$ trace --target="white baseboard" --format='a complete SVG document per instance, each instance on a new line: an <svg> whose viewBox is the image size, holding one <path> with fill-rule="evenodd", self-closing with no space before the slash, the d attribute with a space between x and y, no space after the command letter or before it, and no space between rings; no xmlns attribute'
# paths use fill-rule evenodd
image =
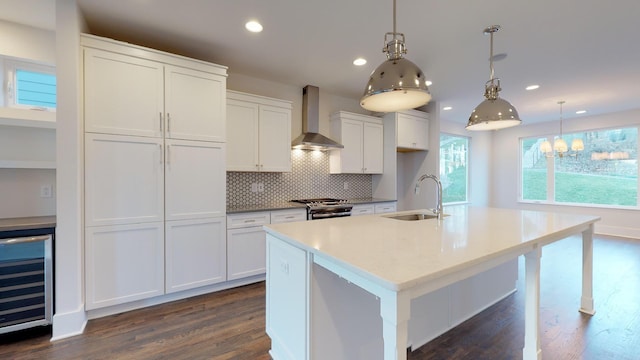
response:
<svg viewBox="0 0 640 360"><path fill-rule="evenodd" d="M640 239L640 228L633 228L614 226L604 225L599 223L595 223L594 231L596 235L601 235L619 237L635 239Z"/></svg>
<svg viewBox="0 0 640 360"><path fill-rule="evenodd" d="M83 304L80 307L72 312L69 312L60 314L58 313L54 314L52 322L52 336L51 341L54 341L78 335L83 334L87 321L87 316Z"/></svg>
<svg viewBox="0 0 640 360"><path fill-rule="evenodd" d="M263 274L237 280L225 282L217 284L164 295L142 300L91 310L87 312L88 319L94 319L143 308L183 299L191 297L224 290L241 286L265 280L266 276Z"/></svg>

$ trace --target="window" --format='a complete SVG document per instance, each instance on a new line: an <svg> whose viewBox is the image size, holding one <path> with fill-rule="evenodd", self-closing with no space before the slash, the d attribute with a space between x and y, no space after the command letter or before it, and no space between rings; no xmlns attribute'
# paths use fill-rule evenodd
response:
<svg viewBox="0 0 640 360"><path fill-rule="evenodd" d="M55 67L44 65L22 60L5 58L3 64L3 75L6 86L4 90L5 106L32 109L32 108L43 109L56 109L56 84Z"/></svg>
<svg viewBox="0 0 640 360"><path fill-rule="evenodd" d="M468 160L469 138L465 137L446 134L440 134L440 177L443 187L443 203L459 203L468 201Z"/></svg>
<svg viewBox="0 0 640 360"><path fill-rule="evenodd" d="M638 163L637 159L638 147L638 127L628 127L566 134L562 138L570 145L573 139L582 139L584 146L583 151L571 151L560 158L557 154L547 158L540 150L540 146L545 139L553 143L554 138L521 138L521 201L541 201L564 204L596 205L605 206L638 207Z"/></svg>

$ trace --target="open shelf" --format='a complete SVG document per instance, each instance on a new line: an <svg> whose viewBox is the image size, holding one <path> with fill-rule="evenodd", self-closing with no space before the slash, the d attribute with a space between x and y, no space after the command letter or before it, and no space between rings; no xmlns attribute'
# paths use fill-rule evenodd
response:
<svg viewBox="0 0 640 360"><path fill-rule="evenodd" d="M0 125L26 127L44 128L55 129L56 127L56 113L51 111L41 110L24 109L0 107Z"/></svg>

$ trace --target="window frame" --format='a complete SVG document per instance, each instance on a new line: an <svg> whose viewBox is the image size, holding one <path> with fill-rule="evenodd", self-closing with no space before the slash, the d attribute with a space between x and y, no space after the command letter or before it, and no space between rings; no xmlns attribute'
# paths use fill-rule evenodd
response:
<svg viewBox="0 0 640 360"><path fill-rule="evenodd" d="M640 141L636 145L636 162L638 163L637 170L636 185L637 189L636 196L636 205L620 205L602 204L563 202L555 201L555 184L556 186L555 176L556 168L555 163L558 157L554 156L550 158L554 160L547 163L547 190L547 200L529 200L523 199L524 188L523 185L523 148L522 144L524 139L539 139L546 138L552 145L555 138L560 135L555 134L548 134L544 135L535 135L518 137L518 164L519 168L518 175L518 198L516 202L526 204L537 204L575 207L596 208L630 210L640 210ZM631 128L635 128L640 138L640 125L634 124L624 124L616 126L582 129L569 132L562 135L581 133L607 131Z"/></svg>
<svg viewBox="0 0 640 360"><path fill-rule="evenodd" d="M439 165L438 174L439 177L442 181L442 169L443 165L441 156L442 156L441 150L442 142L442 136L454 137L466 140L466 147L465 162L466 172L465 179L466 199L462 201L445 202L443 198L443 205L455 205L466 204L470 203L471 194L470 181L470 164L471 142L472 138L469 136L462 135L454 133L444 132L440 132L439 136L438 161ZM443 196L444 199L444 193Z"/></svg>
<svg viewBox="0 0 640 360"><path fill-rule="evenodd" d="M25 104L20 104L16 102L16 93L15 88L16 84L16 74L17 70L21 70L40 73L48 74L56 76L56 70L55 66L35 62L24 59L6 57L2 57L2 74L1 78L3 85L3 101L2 106L10 108L33 110L39 110L55 112L57 107L50 107ZM57 91L57 84L56 86L56 93Z"/></svg>

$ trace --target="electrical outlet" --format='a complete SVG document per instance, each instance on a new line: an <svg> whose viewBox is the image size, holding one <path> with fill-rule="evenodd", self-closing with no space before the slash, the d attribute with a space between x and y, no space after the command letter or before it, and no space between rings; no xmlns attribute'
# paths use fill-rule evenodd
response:
<svg viewBox="0 0 640 360"><path fill-rule="evenodd" d="M52 186L50 185L42 185L40 189L40 197L45 198L51 198L52 196Z"/></svg>
<svg viewBox="0 0 640 360"><path fill-rule="evenodd" d="M251 186L251 192L258 192L258 184L256 183L252 183Z"/></svg>
<svg viewBox="0 0 640 360"><path fill-rule="evenodd" d="M349 188L349 184L348 182L344 182L343 186L344 190L348 190Z"/></svg>
<svg viewBox="0 0 640 360"><path fill-rule="evenodd" d="M262 183L258 183L257 186L257 191L260 192L264 192L264 184Z"/></svg>

